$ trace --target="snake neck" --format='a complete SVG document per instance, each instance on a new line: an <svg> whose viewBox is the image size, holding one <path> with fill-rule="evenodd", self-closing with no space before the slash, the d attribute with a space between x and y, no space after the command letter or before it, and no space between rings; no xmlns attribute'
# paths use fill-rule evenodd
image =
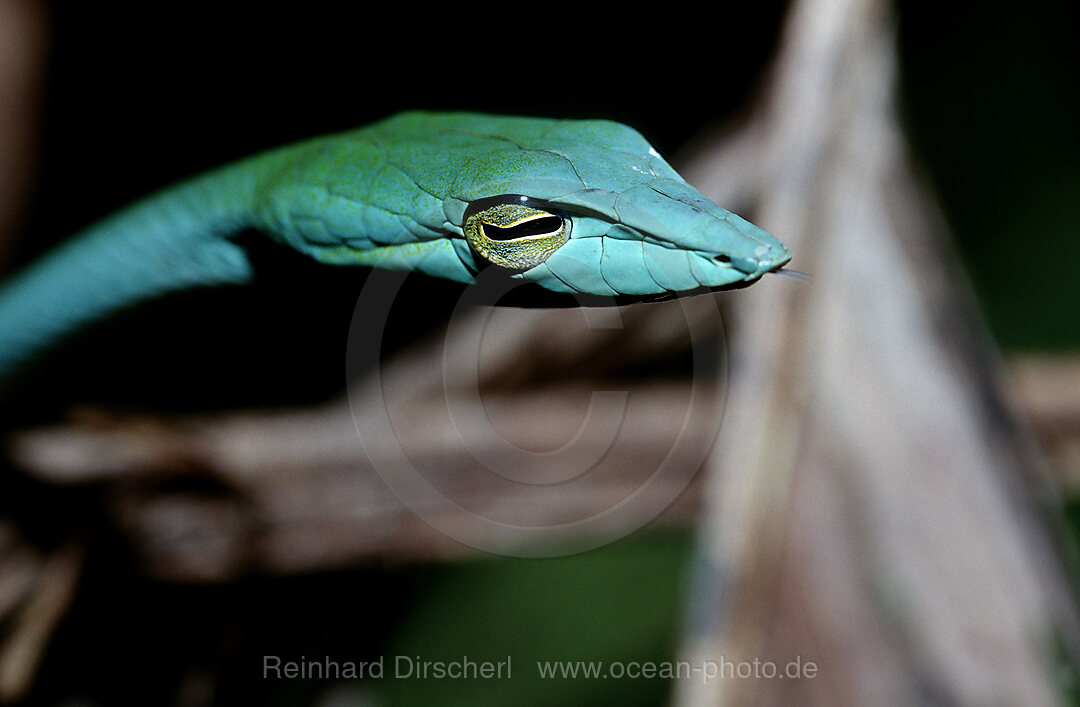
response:
<svg viewBox="0 0 1080 707"><path fill-rule="evenodd" d="M191 287L246 283L252 278L252 269L245 252L228 238L246 226L254 189L248 169L227 168L195 179L149 197L88 229L15 276L0 292L0 380L10 377L28 361L81 327L143 300Z"/></svg>

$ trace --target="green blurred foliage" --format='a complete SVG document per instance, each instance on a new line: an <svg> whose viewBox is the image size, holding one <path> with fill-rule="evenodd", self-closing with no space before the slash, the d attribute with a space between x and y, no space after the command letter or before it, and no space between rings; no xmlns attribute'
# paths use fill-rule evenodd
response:
<svg viewBox="0 0 1080 707"><path fill-rule="evenodd" d="M670 687L668 680L620 678L617 673L608 678L541 679L536 663L543 661L581 661L602 663L604 671L616 664L659 662L675 658L692 546L689 535L654 531L581 555L540 560L491 559L440 568L429 580L415 608L404 618L384 655L417 656L422 660L460 660L464 655L479 661L499 661L511 655L512 679L384 679L379 690L387 705L527 705L594 704L653 705L665 703Z"/></svg>
<svg viewBox="0 0 1080 707"><path fill-rule="evenodd" d="M901 2L901 60L904 104L916 154L938 195L994 336L1005 349L1058 349L1080 347L1080 280L1075 269L1080 259L1080 51L1075 40L1080 24L1080 4L1063 0L1035 0L1026 4L994 0L990 2Z"/></svg>

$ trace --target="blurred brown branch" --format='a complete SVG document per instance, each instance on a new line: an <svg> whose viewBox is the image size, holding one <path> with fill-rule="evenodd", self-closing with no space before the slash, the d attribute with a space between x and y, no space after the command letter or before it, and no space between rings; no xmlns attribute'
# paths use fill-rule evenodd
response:
<svg viewBox="0 0 1080 707"><path fill-rule="evenodd" d="M675 454L710 444L708 419L678 430L688 390L683 383L640 385L630 390L638 398L622 430L635 443L618 448L620 473L589 484L573 495L539 495L528 487L480 483L458 459L460 450L445 440L454 437L438 399L418 399L400 411L411 427L396 438L361 445L348 405L341 403L318 410L255 411L203 418L161 419L98 416L58 427L27 431L15 441L15 455L30 474L57 484L109 483L113 488L110 513L140 551L147 572L169 582L226 581L247 573L282 573L342 567L374 559L391 562L461 555L470 549L433 529L397 498L375 469L399 463L401 444L414 464L432 469L433 478L453 489L453 497L485 515L521 517L526 511L535 526L551 525L606 510L636 489L676 430L694 442L674 449ZM555 447L581 397L578 388L556 388L522 395L486 398L521 447L539 449ZM690 523L697 500L697 487L692 485L669 511L668 522ZM521 474L542 478L546 465L542 456L536 456L533 469L520 467Z"/></svg>
<svg viewBox="0 0 1080 707"><path fill-rule="evenodd" d="M33 0L0 0L0 273L10 266L30 193L38 167L34 159L44 83L44 60L47 44L47 12L44 4Z"/></svg>
<svg viewBox="0 0 1080 707"><path fill-rule="evenodd" d="M1011 356L1008 360L1008 389L1017 407L1025 413L1024 418L1029 420L1064 493L1071 496L1080 495L1080 354L1028 354Z"/></svg>

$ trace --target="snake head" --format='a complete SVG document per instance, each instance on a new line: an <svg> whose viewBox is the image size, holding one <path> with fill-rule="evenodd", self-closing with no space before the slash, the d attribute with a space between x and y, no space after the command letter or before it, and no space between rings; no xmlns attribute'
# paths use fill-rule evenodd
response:
<svg viewBox="0 0 1080 707"><path fill-rule="evenodd" d="M769 233L714 203L682 179L636 130L610 121L530 121L503 118L498 125L485 126L483 116L464 116L462 124L451 129L462 139L487 141L487 149L475 151L458 165L443 206L451 224L459 228L470 252L460 254L472 270L487 263L512 271L512 277L533 281L552 291L611 296L652 296L744 285L780 268L790 260L791 252Z"/></svg>
<svg viewBox="0 0 1080 707"><path fill-rule="evenodd" d="M320 261L416 271L462 282L473 282L481 271L492 267L555 292L603 296L662 297L677 293L745 285L789 262L791 252L770 234L709 200L685 181L637 131L619 123L600 120L558 120L457 113L412 112L395 115L347 139L310 145L274 174L284 176L281 188L267 189L266 229Z"/></svg>

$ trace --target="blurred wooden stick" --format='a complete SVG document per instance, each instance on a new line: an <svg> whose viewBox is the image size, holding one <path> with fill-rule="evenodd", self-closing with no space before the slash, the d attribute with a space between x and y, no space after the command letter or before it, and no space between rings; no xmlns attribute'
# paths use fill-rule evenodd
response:
<svg viewBox="0 0 1080 707"><path fill-rule="evenodd" d="M811 272L810 283L775 278L731 299L732 382L727 420L710 463L699 574L684 653L693 661L815 663L815 675L785 680L726 679L679 682L679 704L959 704L1054 704L1057 698L1055 649L1076 650L1076 604L1047 516L1054 498L1041 461L1002 395L1000 371L949 250L933 206L917 186L894 103L896 54L893 16L884 0L797 0L790 8L779 53L766 93L744 130L689 155L682 169L721 203L744 203L753 219L791 244L794 268Z"/></svg>
<svg viewBox="0 0 1080 707"><path fill-rule="evenodd" d="M1010 356L1007 363L1009 390L1016 406L1024 412L1041 444L1065 495L1080 496L1080 354L1028 354Z"/></svg>
<svg viewBox="0 0 1080 707"><path fill-rule="evenodd" d="M386 397L371 395L362 380L353 395L312 409L235 412L179 418L84 413L68 423L20 432L9 439L10 455L24 473L54 485L110 484L113 516L140 552L149 573L173 581L226 581L248 572L291 572L347 565L376 558L393 561L452 556L468 550L461 540L433 530L430 521L455 527L454 514L475 514L530 528L552 527L597 515L647 486L641 494L679 499L664 518L688 525L696 507L697 486L691 483L715 435L717 414L687 416L693 381L653 379L599 381L596 350L627 365L682 346L685 326L717 326L715 304L712 319L676 303L616 311L619 326L595 327L582 319L606 315L575 310L484 310L470 316L459 328L476 333L491 327L503 334L482 354L483 366L469 357L467 332L457 344L438 335L383 365L378 384ZM618 431L620 443L610 449L580 484L546 484L553 463L546 456L517 451L558 449L580 431L594 389L621 389L628 397ZM455 502L418 509L403 503L386 483L402 467L417 467ZM447 359L467 359L484 373L483 413L494 428L473 430L467 417L451 415L448 402L476 396L448 366ZM498 461L509 441L515 475L532 482L517 484L484 469L483 458ZM681 478L688 486L646 483L663 460L687 470ZM558 464L588 468L596 447L583 438ZM566 379L552 369L576 372Z"/></svg>
<svg viewBox="0 0 1080 707"><path fill-rule="evenodd" d="M23 586L14 603L7 607L0 605L0 615L10 614L9 620L4 622L5 634L0 647L0 703L15 702L24 696L31 686L37 667L45 653L55 628L66 613L75 595L82 568L84 556L83 542L76 537L46 556L42 556L22 545L16 553L0 553L0 569L5 577L16 575Z"/></svg>
<svg viewBox="0 0 1080 707"><path fill-rule="evenodd" d="M38 169L34 159L44 83L44 58L48 42L47 15L44 4L33 0L0 0L0 274L12 264L16 245Z"/></svg>

